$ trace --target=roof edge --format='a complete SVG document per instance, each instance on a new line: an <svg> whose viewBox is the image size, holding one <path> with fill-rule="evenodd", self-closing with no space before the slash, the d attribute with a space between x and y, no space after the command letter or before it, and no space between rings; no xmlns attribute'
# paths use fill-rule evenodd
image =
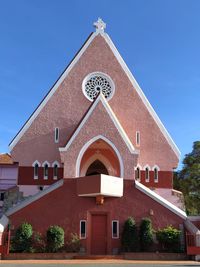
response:
<svg viewBox="0 0 200 267"><path fill-rule="evenodd" d="M187 216L185 212L168 201L154 192L150 189L145 186L139 182L137 181L135 181L135 187L139 190L147 195L151 198L156 201L160 204L168 209L183 219L187 220Z"/></svg>

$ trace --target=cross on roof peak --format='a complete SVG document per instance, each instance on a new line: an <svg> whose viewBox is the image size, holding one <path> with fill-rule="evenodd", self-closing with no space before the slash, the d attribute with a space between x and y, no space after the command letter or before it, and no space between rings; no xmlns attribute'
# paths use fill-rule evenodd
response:
<svg viewBox="0 0 200 267"><path fill-rule="evenodd" d="M94 25L96 29L96 32L104 32L105 27L106 29L106 24L101 18L97 18L99 19L95 22L94 22L93 26Z"/></svg>

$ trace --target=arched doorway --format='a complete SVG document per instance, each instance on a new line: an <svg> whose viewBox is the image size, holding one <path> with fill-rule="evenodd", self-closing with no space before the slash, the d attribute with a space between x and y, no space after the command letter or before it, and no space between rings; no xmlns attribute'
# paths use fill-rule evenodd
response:
<svg viewBox="0 0 200 267"><path fill-rule="evenodd" d="M89 176L99 174L104 174L108 175L109 174L107 169L103 163L99 160L95 160L88 168L86 174L86 176Z"/></svg>
<svg viewBox="0 0 200 267"><path fill-rule="evenodd" d="M103 136L99 136L95 137L83 146L78 157L77 162L76 169L77 177L85 176L100 173L109 175L114 176L123 177L123 164L120 156L118 151L114 145L108 139ZM94 140L93 142L91 141Z"/></svg>

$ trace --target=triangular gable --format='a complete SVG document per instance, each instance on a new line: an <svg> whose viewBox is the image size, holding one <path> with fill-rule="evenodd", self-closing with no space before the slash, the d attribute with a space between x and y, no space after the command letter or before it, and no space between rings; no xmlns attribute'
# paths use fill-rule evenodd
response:
<svg viewBox="0 0 200 267"><path fill-rule="evenodd" d="M110 38L107 33L102 30L96 30L96 32L92 33L87 40L63 73L43 100L34 112L21 129L9 145L10 150L12 150L19 140L30 126L34 120L60 85L67 76L68 74L75 65L96 36L100 34L103 37L118 61L124 71L143 102L149 112L158 126L164 136L171 147L178 158L180 157L180 152L178 148L172 139L170 135L164 126L153 108L147 99L142 90L135 79L115 46Z"/></svg>
<svg viewBox="0 0 200 267"><path fill-rule="evenodd" d="M78 126L67 143L65 147L58 148L60 152L67 151L68 149L75 139L84 125L90 117L98 104L99 104L100 101L102 103L110 118L111 119L122 138L129 150L131 154L138 154L138 152L134 147L132 143L121 125L116 116L112 110L110 106L106 100L102 93L100 93L96 100L92 104L90 108L83 118Z"/></svg>

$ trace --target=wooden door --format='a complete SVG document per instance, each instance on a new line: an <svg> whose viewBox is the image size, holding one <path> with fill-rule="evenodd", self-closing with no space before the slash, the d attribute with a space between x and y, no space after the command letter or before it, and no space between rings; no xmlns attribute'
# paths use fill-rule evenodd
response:
<svg viewBox="0 0 200 267"><path fill-rule="evenodd" d="M94 214L96 215L92 215L91 228L91 254L100 255L105 255L107 252L107 217L106 215Z"/></svg>

